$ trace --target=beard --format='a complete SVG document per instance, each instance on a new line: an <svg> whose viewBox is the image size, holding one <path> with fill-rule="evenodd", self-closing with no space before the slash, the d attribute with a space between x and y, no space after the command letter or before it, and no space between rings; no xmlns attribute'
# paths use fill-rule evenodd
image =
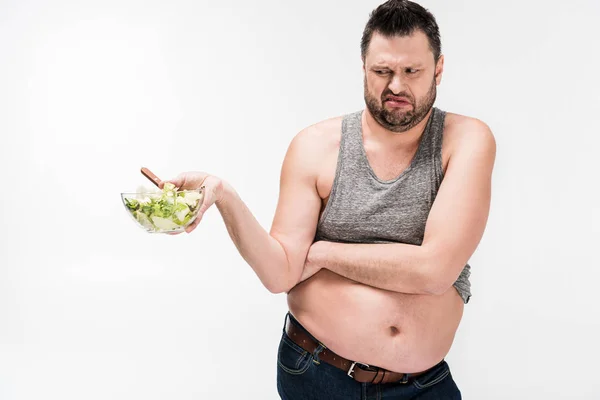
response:
<svg viewBox="0 0 600 400"><path fill-rule="evenodd" d="M381 126L390 131L400 133L407 131L419 124L425 117L432 107L435 102L437 93L435 77L429 90L426 95L416 101L409 93L400 93L396 94L387 89L383 92L379 100L368 91L366 76L364 82L364 95L366 106L374 118ZM404 97L409 101L412 106L411 110L405 111L395 108L389 110L383 105L386 97L391 95Z"/></svg>

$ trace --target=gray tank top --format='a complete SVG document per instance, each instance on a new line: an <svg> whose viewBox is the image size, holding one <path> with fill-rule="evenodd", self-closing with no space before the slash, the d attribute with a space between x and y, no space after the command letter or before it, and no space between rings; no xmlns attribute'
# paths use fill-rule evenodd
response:
<svg viewBox="0 0 600 400"><path fill-rule="evenodd" d="M426 222L443 177L442 157L441 153L445 112L434 107L422 136L416 153L410 165L398 176L391 180L382 180L377 177L369 164L363 144L361 119L363 110L343 116L341 139L335 176L329 199L318 223L315 239L347 243L390 243L397 242L421 246L423 240ZM466 305L471 297L470 286L470 265L466 264L454 286Z"/></svg>

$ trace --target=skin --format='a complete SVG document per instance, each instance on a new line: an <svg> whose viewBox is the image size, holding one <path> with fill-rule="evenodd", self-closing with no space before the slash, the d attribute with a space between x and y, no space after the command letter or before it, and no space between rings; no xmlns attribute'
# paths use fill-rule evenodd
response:
<svg viewBox="0 0 600 400"><path fill-rule="evenodd" d="M170 181L180 188L195 188L205 184L206 193L199 217L186 231L193 232L208 208L216 203L231 237L241 255L253 269L267 289L274 293L286 292L290 311L312 334L333 351L349 359L399 372L418 372L430 368L447 355L462 317L464 305L453 284L480 242L488 217L491 195L491 179L496 149L494 135L484 123L476 119L447 112L445 123L442 153L444 177L426 224L424 240L420 247L401 243L385 244L345 244L320 241L313 243L318 220L328 201L335 173L341 134L341 116L323 121L305 129L294 137L286 153L281 173L279 200L270 233L262 228L231 185L219 178L203 172L187 172ZM436 63L424 33L417 31L410 36L389 38L374 34L363 65L366 109L362 118L363 142L369 163L379 179L389 180L399 175L411 163L427 121L443 71L443 56ZM393 95L407 98L408 104L384 101Z"/></svg>

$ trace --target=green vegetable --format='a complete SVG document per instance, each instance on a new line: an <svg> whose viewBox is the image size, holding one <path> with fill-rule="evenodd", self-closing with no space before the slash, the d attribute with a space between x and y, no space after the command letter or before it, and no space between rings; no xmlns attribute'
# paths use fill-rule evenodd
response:
<svg viewBox="0 0 600 400"><path fill-rule="evenodd" d="M175 231L180 230L189 224L197 214L203 198L203 194L196 191L184 191L178 192L176 187L170 183L165 183L162 192L150 193L138 193L136 198L125 198L125 205L132 215L143 227L149 231Z"/></svg>

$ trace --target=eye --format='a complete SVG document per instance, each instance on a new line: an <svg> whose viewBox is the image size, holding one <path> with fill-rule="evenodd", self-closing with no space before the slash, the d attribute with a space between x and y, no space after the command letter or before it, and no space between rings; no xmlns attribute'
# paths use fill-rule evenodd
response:
<svg viewBox="0 0 600 400"><path fill-rule="evenodd" d="M386 75L390 73L390 71L388 70L375 70L374 72L378 75Z"/></svg>
<svg viewBox="0 0 600 400"><path fill-rule="evenodd" d="M419 70L412 68L408 68L405 70L407 74L416 74Z"/></svg>

